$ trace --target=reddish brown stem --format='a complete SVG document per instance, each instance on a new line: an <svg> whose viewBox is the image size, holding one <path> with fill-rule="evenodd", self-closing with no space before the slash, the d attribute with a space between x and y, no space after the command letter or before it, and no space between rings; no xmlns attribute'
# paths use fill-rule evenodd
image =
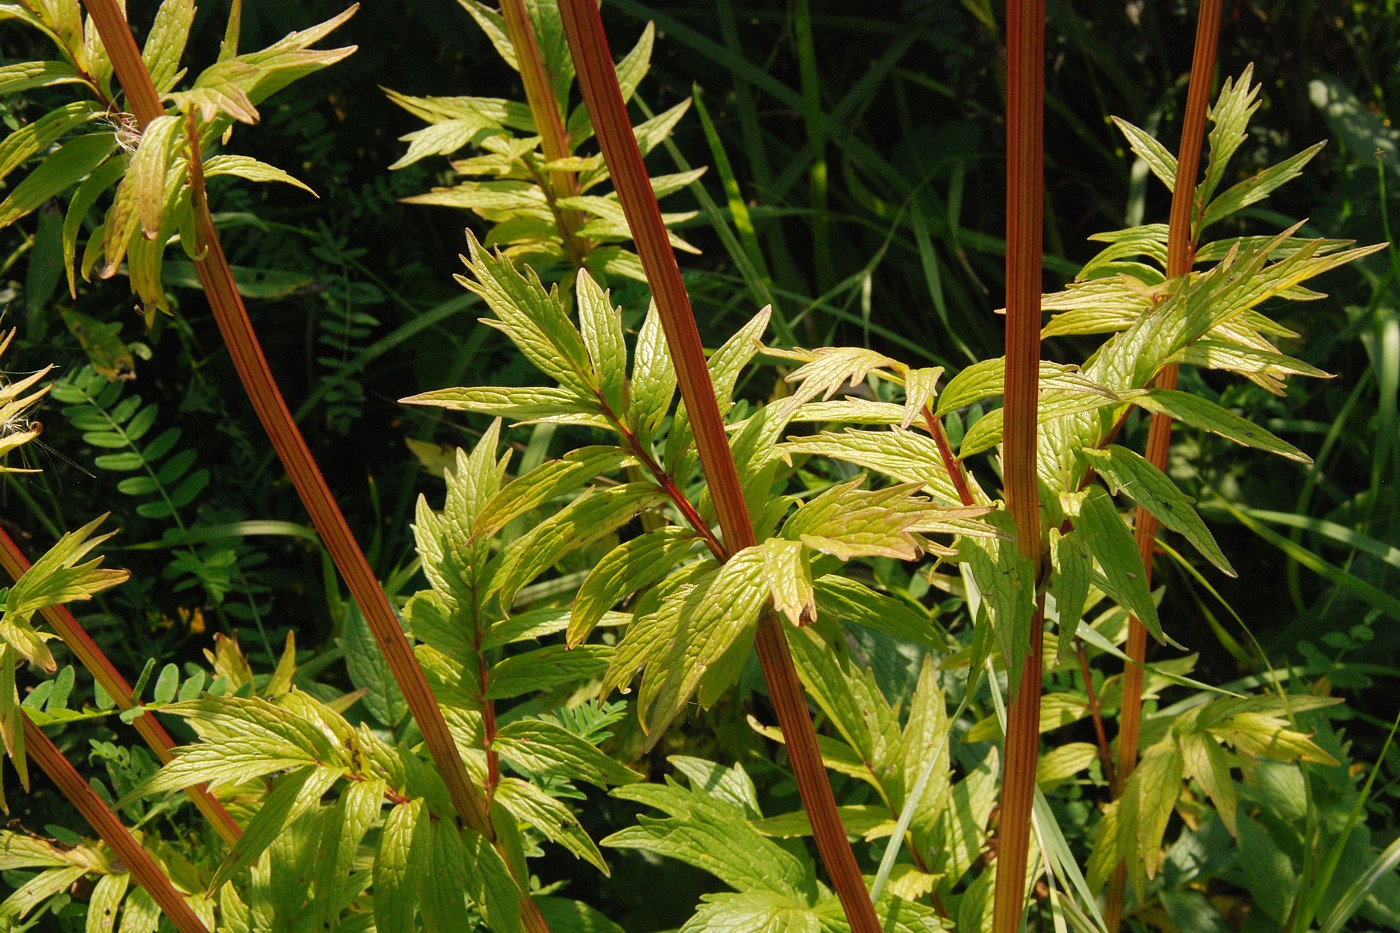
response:
<svg viewBox="0 0 1400 933"><path fill-rule="evenodd" d="M243 386L265 430L337 568L375 638L417 724L457 812L465 824L488 839L496 840L485 797L469 778L442 713L385 594L329 490L275 382L254 331L212 221L206 196L198 138L190 115L190 172L197 252L196 271ZM112 59L115 72L143 128L163 111L127 23L113 0L84 0ZM521 882L522 921L526 930L538 933L548 928L525 889L524 878Z"/></svg>
<svg viewBox="0 0 1400 933"><path fill-rule="evenodd" d="M1195 248L1193 226L1196 184L1212 88L1221 18L1222 0L1202 0L1199 9L1191 73L1169 218L1168 256L1166 274L1169 279L1188 274ZM1117 772L1120 790L1136 766L1140 734L1143 680L1141 664L1145 658L1147 630L1135 616L1129 622L1120 724ZM1126 906L1127 865L1119 864L1109 884L1105 902L1105 921L1111 933L1119 929ZM1170 449L1172 419L1161 414L1152 415L1145 455L1153 465L1164 469ZM1152 554L1157 522L1154 517L1139 506L1135 514L1134 532L1149 588L1152 580ZM1157 377L1157 385L1170 390L1177 386L1178 366L1167 366Z"/></svg>
<svg viewBox="0 0 1400 933"><path fill-rule="evenodd" d="M44 607L42 614L75 657L122 710L136 706L130 685L67 609L60 605ZM208 791L204 784L188 787L185 792L227 844L232 845L242 832L234 819ZM132 724L163 764L172 760L175 743L153 714L135 717ZM9 535L0 528L0 564L15 581L30 568L30 562Z"/></svg>
<svg viewBox="0 0 1400 933"><path fill-rule="evenodd" d="M965 474L963 465L954 455L942 422L934 413L931 406L926 405L922 411L925 424L937 447L945 469L959 496L960 500L964 506L975 506L975 500Z"/></svg>
<svg viewBox="0 0 1400 933"><path fill-rule="evenodd" d="M1118 788L1112 753L1101 714L1101 704L1093 685L1092 674L1082 640L1075 638L1075 647L1085 685L1085 690L1096 735L1100 761L1106 780L1116 795Z"/></svg>
<svg viewBox="0 0 1400 933"><path fill-rule="evenodd" d="M1036 467L1043 203L1044 0L1007 0L1007 198L1005 432L1002 453L1007 503L1018 528L1018 549L1039 568L1041 561L1039 498ZM1010 685L1014 694L1008 716L1001 798L1001 815L993 909L993 931L1011 933L1019 930L1023 908L1039 739L1043 612L1038 604L1031 623L1031 640L1018 683Z"/></svg>
<svg viewBox="0 0 1400 933"><path fill-rule="evenodd" d="M162 869L43 732L26 717L24 721L24 741L30 756L57 786L60 791L115 854L181 933L208 933L207 929Z"/></svg>
<svg viewBox="0 0 1400 933"><path fill-rule="evenodd" d="M558 0L580 87L654 296L721 529L725 551L735 553L756 542L688 298L627 114L595 0ZM810 715L780 623L766 612L757 624L756 649L784 736L818 849L854 933L878 933L880 926L838 813L817 747Z"/></svg>

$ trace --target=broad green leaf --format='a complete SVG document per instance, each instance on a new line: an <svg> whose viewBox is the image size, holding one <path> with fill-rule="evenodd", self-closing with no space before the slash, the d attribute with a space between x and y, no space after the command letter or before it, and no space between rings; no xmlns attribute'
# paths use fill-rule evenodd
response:
<svg viewBox="0 0 1400 933"><path fill-rule="evenodd" d="M316 929L331 929L344 907L361 892L365 879L353 877L354 861L362 840L382 809L386 787L382 780L347 781L342 790L341 795L324 822L325 829L320 840L314 879L316 897L311 904Z"/></svg>
<svg viewBox="0 0 1400 933"><path fill-rule="evenodd" d="M1069 780L1075 775L1086 770L1099 754L1097 748L1093 743L1081 742L1072 742L1054 747L1039 758L1036 771L1036 783L1043 790L1047 791L1056 786Z"/></svg>
<svg viewBox="0 0 1400 933"><path fill-rule="evenodd" d="M1258 97L1261 85L1252 83L1252 64L1247 66L1238 79L1226 78L1209 116L1213 125L1208 134L1208 156L1205 176L1196 189L1195 204L1207 204L1211 201L1233 155L1247 137L1246 128L1251 117L1259 105Z"/></svg>
<svg viewBox="0 0 1400 933"><path fill-rule="evenodd" d="M1153 389L1145 395L1133 398L1133 403L1151 412L1165 414L1190 426L1216 434L1242 445L1259 449L1305 464L1311 464L1312 460L1306 454L1267 431L1217 404L1193 394L1174 390Z"/></svg>
<svg viewBox="0 0 1400 933"><path fill-rule="evenodd" d="M381 933L412 933L418 889L428 854L421 843L420 824L423 820L424 800L414 799L393 807L385 821L378 851L373 866L373 912L376 929Z"/></svg>
<svg viewBox="0 0 1400 933"><path fill-rule="evenodd" d="M667 348L658 313L653 302L637 336L630 389L629 421L633 429L645 443L651 439L665 416L676 390L677 376Z"/></svg>
<svg viewBox="0 0 1400 933"><path fill-rule="evenodd" d="M579 858L590 863L607 877L610 872L599 851L567 806L547 792L525 781L507 776L498 785L495 799L517 819L533 827L550 840L563 847Z"/></svg>
<svg viewBox="0 0 1400 933"><path fill-rule="evenodd" d="M910 531L932 508L932 503L910 495L917 487L914 483L877 490L863 490L864 476L835 486L801 506L783 523L782 536L791 540L803 542L813 549L833 555L844 561L859 557L889 557L902 560L911 560L918 556L920 549Z"/></svg>
<svg viewBox="0 0 1400 933"><path fill-rule="evenodd" d="M11 95L35 87L45 87L68 83L81 83L84 79L71 63L61 61L35 61L31 62L17 62L0 67L0 95Z"/></svg>
<svg viewBox="0 0 1400 933"><path fill-rule="evenodd" d="M610 535L644 510L660 506L669 501L661 489L648 483L636 482L601 489L593 488L511 545L502 556L500 569L491 585L499 590L502 605L510 606L520 589L567 554L588 546Z"/></svg>
<svg viewBox="0 0 1400 933"><path fill-rule="evenodd" d="M362 699L368 712L381 724L391 729L397 727L408 712L407 703L375 639L357 606L347 603L341 616L342 633L336 642L345 654L346 671L353 686L363 693Z"/></svg>
<svg viewBox="0 0 1400 933"><path fill-rule="evenodd" d="M127 166L126 157L110 159L91 172L76 190L65 215L62 232L63 253L71 296L76 296L76 278L75 263L77 239L87 214L100 195L123 177ZM100 242L100 236L94 233L94 242Z"/></svg>
<svg viewBox="0 0 1400 933"><path fill-rule="evenodd" d="M226 882L257 859L295 820L318 804L322 796L344 773L340 768L303 767L281 778L243 830L207 887L206 895L216 891Z"/></svg>
<svg viewBox="0 0 1400 933"><path fill-rule="evenodd" d="M194 19L195 9L193 0L164 0L157 12L142 51L142 58L150 74L158 94L164 94L173 87L181 72L179 65Z"/></svg>
<svg viewBox="0 0 1400 933"><path fill-rule="evenodd" d="M1113 491L1125 491L1166 527L1183 535L1213 564L1229 576L1237 575L1193 506L1193 500L1181 492L1169 477L1144 457L1124 447L1113 445L1105 449L1084 449L1083 453L1097 472L1105 478Z"/></svg>
<svg viewBox="0 0 1400 933"><path fill-rule="evenodd" d="M1082 534L1073 529L1063 535L1058 528L1050 528L1049 535L1051 567L1050 592L1055 597L1062 654L1072 642L1085 608L1093 564L1093 558Z"/></svg>
<svg viewBox="0 0 1400 933"><path fill-rule="evenodd" d="M1208 226L1238 211L1267 197L1271 192L1299 175L1306 164L1324 147L1325 143L1318 143L1230 188L1211 201L1197 222L1194 233L1197 237Z"/></svg>
<svg viewBox="0 0 1400 933"><path fill-rule="evenodd" d="M581 333L602 398L613 413L619 417L625 412L626 398L626 373L627 355L622 331L620 310L613 306L608 292L604 291L586 271L580 272L576 282L578 312Z"/></svg>
<svg viewBox="0 0 1400 933"><path fill-rule="evenodd" d="M825 620L839 620L877 631L938 651L946 651L947 645L939 635L927 612L898 599L876 591L857 581L838 574L828 574L817 579L814 584L818 616Z"/></svg>
<svg viewBox="0 0 1400 933"><path fill-rule="evenodd" d="M550 929L556 931L571 931L571 933L626 933L623 929L615 924L593 908L581 901L552 897L535 896L532 899L540 911Z"/></svg>
<svg viewBox="0 0 1400 933"><path fill-rule="evenodd" d="M519 928L520 899L518 887L504 858L484 836L470 831L463 831L463 848L466 873L470 885L468 892L483 911L492 929L514 930ZM498 838L502 836L500 830L501 818L497 818Z"/></svg>
<svg viewBox="0 0 1400 933"><path fill-rule="evenodd" d="M1167 824L1180 794L1184 771L1183 756L1175 744L1153 746L1146 751L1130 779L1123 796L1132 802L1133 819L1125 820L1121 831L1134 831L1130 851L1143 866L1148 878L1153 879L1162 862L1162 843Z"/></svg>
<svg viewBox="0 0 1400 933"><path fill-rule="evenodd" d="M1177 168L1177 159L1159 142L1149 133L1117 117L1111 117L1114 123L1127 139L1135 155L1142 160L1166 187L1168 191L1174 191Z"/></svg>
<svg viewBox="0 0 1400 933"><path fill-rule="evenodd" d="M573 646L581 644L607 611L625 598L654 584L668 574L675 565L694 549L697 539L692 531L668 526L647 533L623 543L603 557L588 574L577 593L568 625L568 645Z"/></svg>
<svg viewBox="0 0 1400 933"><path fill-rule="evenodd" d="M746 891L742 893L724 892L702 895L701 903L696 912L681 928L680 933L801 933L821 933L821 923L809 904L791 897L763 891Z"/></svg>
<svg viewBox="0 0 1400 933"><path fill-rule="evenodd" d="M504 699L553 688L562 685L582 681L600 674L608 667L613 651L611 647L603 645L581 645L572 649L562 645L550 645L533 651L508 657L492 667L486 694L487 699Z"/></svg>
<svg viewBox="0 0 1400 933"><path fill-rule="evenodd" d="M809 629L791 633L788 640L804 686L841 736L856 752L877 780L885 777L893 764L897 770L900 763L891 759L900 746L901 736L897 712L885 699L870 672L853 667L849 658L838 656L819 634Z"/></svg>
<svg viewBox="0 0 1400 933"><path fill-rule="evenodd" d="M1102 488L1095 486L1086 491L1078 514L1074 519L1075 528L1082 534L1102 573L1094 582L1106 593L1140 620L1159 642L1167 642L1166 637L1162 631L1141 557L1132 532L1123 521L1111 498Z"/></svg>
<svg viewBox="0 0 1400 933"><path fill-rule="evenodd" d="M1031 621L1035 608L1035 571L1029 559L1020 551L1015 539L1015 524L1008 512L998 511L988 515L986 521L1004 533L996 537L963 537L958 542L959 553L981 594L988 621L992 626L1005 661L1013 696L1022 678L1021 672L1030 648Z"/></svg>
<svg viewBox="0 0 1400 933"><path fill-rule="evenodd" d="M1185 777L1198 781L1214 806L1222 822L1232 835L1237 832L1236 816L1238 803L1228 759L1225 752L1213 736L1193 731L1180 736L1180 743Z"/></svg>
<svg viewBox="0 0 1400 933"><path fill-rule="evenodd" d="M81 101L60 106L41 117L9 133L0 142L0 181L4 180L8 175L31 157L45 150L55 142L69 133L101 115L102 107L94 101Z"/></svg>
<svg viewBox="0 0 1400 933"><path fill-rule="evenodd" d="M167 114L154 118L142 133L139 144L118 187L112 206L106 218L102 246L105 263L100 274L102 278L109 278L114 274L138 232L153 238L159 231L166 199L166 183L174 148L179 142L184 123L180 117Z"/></svg>
<svg viewBox="0 0 1400 933"><path fill-rule="evenodd" d="M89 901L85 933L110 933L114 930L118 909L130 885L130 874L126 872L101 875L93 888Z"/></svg>
<svg viewBox="0 0 1400 933"><path fill-rule="evenodd" d="M532 270L523 275L503 256L488 254L469 231L468 242L470 254L467 264L473 278L459 277L459 282L485 300L495 317L483 319L485 323L505 332L535 367L584 399L594 397L598 389L582 336L562 310L557 291L548 292Z"/></svg>
<svg viewBox="0 0 1400 933"><path fill-rule="evenodd" d="M698 690L701 705L708 708L736 680L751 649L760 613L768 603L768 590L764 584L765 560L762 548L752 547L739 551L714 574L672 595L662 607L661 614L675 617L674 632L664 657L648 666L637 700L638 714L648 735L648 748L654 746L669 725Z"/></svg>
<svg viewBox="0 0 1400 933"><path fill-rule="evenodd" d="M548 461L514 480L489 500L477 516L472 528L473 537L490 537L516 518L558 496L566 494L603 475L616 471L624 465L626 454L618 448L605 446L590 446L575 449L557 460Z"/></svg>
<svg viewBox="0 0 1400 933"><path fill-rule="evenodd" d="M647 818L608 837L602 844L616 848L632 849L672 858L706 871L731 888L742 891L759 890L792 897L811 898L814 884L803 861L781 846L757 833L742 807L695 788L687 791L668 781L666 785L640 783L615 789L612 795L659 809L666 814L664 818Z"/></svg>
<svg viewBox="0 0 1400 933"><path fill-rule="evenodd" d="M419 906L425 929L431 933L457 933L471 926L467 911L468 876L463 837L464 830L450 821L443 820L435 821L429 820L420 823L420 831L431 836L424 872L419 879Z"/></svg>
<svg viewBox="0 0 1400 933"><path fill-rule="evenodd" d="M904 414L900 424L901 428L908 429L918 419L925 408L932 410L933 401L937 395L937 384L944 372L943 366L913 369L905 373L905 393Z"/></svg>
<svg viewBox="0 0 1400 933"><path fill-rule="evenodd" d="M763 565L762 576L777 612L784 615L793 626L808 625L816 619L816 608L811 569L811 559L802 541L792 541L773 538L765 540L758 547L762 553Z"/></svg>
<svg viewBox="0 0 1400 933"><path fill-rule="evenodd" d="M318 197L313 189L280 168L247 156L221 154L208 158L203 165L206 177L225 175L235 176L254 182L279 182L291 185Z"/></svg>
<svg viewBox="0 0 1400 933"><path fill-rule="evenodd" d="M541 778L552 777L585 781L600 787L631 783L641 780L641 776L611 758L584 739L551 722L535 719L520 719L501 727L492 743L493 750L523 770Z"/></svg>
<svg viewBox="0 0 1400 933"><path fill-rule="evenodd" d="M815 436L790 438L777 448L782 455L802 454L829 457L882 473L902 483L917 483L943 501L953 505L960 502L959 495L943 469L941 456L933 439L927 435L895 428L883 431L848 429L840 433L824 432Z"/></svg>
<svg viewBox="0 0 1400 933"><path fill-rule="evenodd" d="M596 398L581 394L571 388L513 387L483 386L435 390L400 399L403 404L424 405L473 412L509 419L518 424L547 423L564 423L606 428L611 425L600 411Z"/></svg>
<svg viewBox="0 0 1400 933"><path fill-rule="evenodd" d="M55 197L93 172L113 152L114 144L110 134L90 134L72 138L46 158L42 164L22 180L0 204L0 228L5 227L40 207L51 198Z"/></svg>

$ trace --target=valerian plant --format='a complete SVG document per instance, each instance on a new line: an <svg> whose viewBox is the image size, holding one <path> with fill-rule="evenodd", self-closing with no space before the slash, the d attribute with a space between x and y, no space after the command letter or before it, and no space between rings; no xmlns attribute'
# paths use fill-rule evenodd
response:
<svg viewBox="0 0 1400 933"><path fill-rule="evenodd" d="M219 638L205 668L149 665L132 688L58 607L121 581L91 560L96 522L62 539L7 591L0 626L0 735L22 780L29 749L99 836L68 841L0 831L0 869L22 873L0 919L81 918L89 929L158 930L162 911L179 930L620 930L593 906L555 893L534 859L557 847L606 877L605 848L661 854L710 873L729 890L705 895L683 930L1014 930L1038 880L1053 924L1104 929L1096 896L1122 862L1139 899L1161 895L1163 870L1212 827L1254 846L1285 810L1268 790L1337 760L1336 736L1308 734L1308 714L1334 702L1323 695L1243 694L1191 682L1192 656L1146 667L1148 694L1184 685L1199 692L1142 725L1142 762L1117 781L1101 715L1126 703L1122 679L1096 677L1092 662L1121 660L1130 616L1170 644L1117 495L1130 498L1226 574L1231 562L1170 475L1117 440L1137 410L1305 463L1305 453L1213 401L1156 384L1164 368L1185 364L1239 374L1274 392L1289 375L1325 376L1275 345L1290 334L1262 311L1266 302L1320 298L1303 283L1374 250L1285 232L1204 242L1201 235L1300 173L1316 147L1221 191L1260 93L1249 72L1225 84L1213 109L1205 180L1194 187L1191 268L1169 275L1165 224L1114 232L1066 291L1041 297L1046 335L1108 336L1081 364L1032 360L1029 375L989 359L948 378L867 348L766 346L766 309L706 356L699 349L655 198L695 182L697 173L647 178L639 160L681 119L683 106L633 128L621 108L646 72L652 31L615 67L604 56L593 4L506 2L501 13L465 4L524 82L527 101L393 96L425 121L399 165L473 145L484 151L453 166L469 180L416 200L469 209L492 226L484 244L468 232L461 282L540 376L539 385L437 388L404 401L491 419L477 442L453 455L441 499L420 497L412 521L424 586L392 604L359 552L268 377L218 242L202 183L212 173L288 182L278 169L214 151L270 92L349 53L310 49L348 14L253 53L238 54L237 3L217 62L177 91L193 7L185 0L163 2L140 57L112 3L52 3L0 7L54 41L59 59L4 67L0 89L75 84L91 97L34 120L0 143L0 175L39 161L0 206L10 224L75 186L63 230L69 281L125 270L148 311L176 311L160 278L165 245L178 240L193 260L253 400L355 601L342 606L351 695L319 684L300 670L293 638L273 672L256 673L233 639ZM649 751L694 709L729 704L756 648L780 724L755 711L753 730L788 747L804 808L765 815L750 768L676 754L673 775L652 783L607 741L633 717ZM88 788L41 731L107 717L119 705L159 758L105 741L93 745L113 792ZM1091 849L1076 854L1044 794L1113 784L1117 797L1088 818ZM585 830L584 784L654 811L598 842ZM37 435L26 414L42 373L0 389L4 453ZM94 704L69 708L76 674L59 666L33 616L39 610L95 677ZM515 466L506 422L588 442ZM894 696L865 661L873 638L913 655L906 695ZM933 607L878 586L872 563L909 562L941 600ZM1180 185L1175 158L1145 132L1120 123L1132 149L1171 190ZM1039 756L1037 733L1092 717L1099 742L1067 742ZM622 309L607 286L618 276L650 283L653 307ZM993 745L1031 707L1031 762ZM762 403L739 396L738 386L779 366L783 378ZM838 809L829 787L799 767L808 752L844 781ZM192 832L175 790L187 790L217 834ZM156 716L181 720L196 738L174 754ZM1314 895L1267 906L1271 919L1319 910ZM953 440L944 423L975 405L993 406ZM1012 471L1039 491L1007 506ZM88 213L110 193L110 204L78 253ZM20 704L17 672L48 673ZM996 399L1029 388L1035 414ZM1020 832L1019 859L985 857ZM1164 848L1176 812L1193 831ZM823 715L824 734L813 737L805 699ZM825 873L798 840L813 835ZM570 106L575 71L586 103ZM134 113L115 111L120 84ZM85 904L67 892L90 881Z"/></svg>

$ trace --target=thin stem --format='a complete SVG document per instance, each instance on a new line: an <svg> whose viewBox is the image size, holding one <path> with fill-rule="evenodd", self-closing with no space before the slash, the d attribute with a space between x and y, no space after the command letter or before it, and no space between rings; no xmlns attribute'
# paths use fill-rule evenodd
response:
<svg viewBox="0 0 1400 933"><path fill-rule="evenodd" d="M1092 676L1083 642L1076 637L1075 647L1085 685L1085 690L1096 735L1100 761L1107 781L1115 794L1119 792L1110 744L1108 740L1101 713L1101 704L1093 685Z"/></svg>
<svg viewBox="0 0 1400 933"><path fill-rule="evenodd" d="M715 397L698 331L675 257L629 121L595 0L558 0L580 87L655 299L680 390L690 416L702 466L716 510L726 551L733 554L757 542ZM820 854L854 933L877 933L881 928L838 813L817 746L815 732L782 626L769 612L759 619L755 645Z"/></svg>
<svg viewBox="0 0 1400 933"><path fill-rule="evenodd" d="M368 561L349 528L275 382L233 278L210 214L194 115L187 115L189 126L191 202L195 217L196 271L241 382L263 426L336 567L364 617L399 686L460 818L467 826L499 846L483 792L472 783L444 718L393 610ZM163 111L129 28L114 0L84 0L112 59L115 72L143 128ZM519 879L523 928L534 933L548 929L528 893L527 879Z"/></svg>
<svg viewBox="0 0 1400 933"><path fill-rule="evenodd" d="M941 419L937 418L930 405L925 405L922 412L925 424L937 447L945 469L956 490L963 505L972 507L976 502L967 480L963 465L954 455Z"/></svg>
<svg viewBox="0 0 1400 933"><path fill-rule="evenodd" d="M25 744L31 757L58 787L60 791L115 854L181 933L209 933L207 929L161 868L39 727L25 716L23 724Z"/></svg>
<svg viewBox="0 0 1400 933"><path fill-rule="evenodd" d="M131 686L71 613L60 604L40 610L44 617L77 659L121 709L133 709L136 705ZM227 844L232 845L241 834L241 829L235 820L208 791L205 785L200 784L185 788L189 797ZM174 741L152 714L137 716L131 723L163 764L173 760ZM0 528L0 564L16 582L31 566L23 552L4 530Z"/></svg>
<svg viewBox="0 0 1400 933"><path fill-rule="evenodd" d="M1006 498L1018 530L1018 549L1039 569L1041 562L1039 499L1036 464L1044 180L1043 171L1044 52L1044 0L1007 0L1007 196L1005 434L1002 451ZM1001 798L1001 815L993 909L993 931L1013 933L1019 929L1023 912L1039 742L1040 696L1043 668L1043 603L1037 599L1027 647L1019 681L1009 685L1014 695L1008 717Z"/></svg>
<svg viewBox="0 0 1400 933"><path fill-rule="evenodd" d="M1181 138L1169 222L1167 278L1189 274L1195 248L1193 217L1196 208L1195 191L1213 81L1221 17L1222 0L1202 0L1199 9L1189 88ZM1120 791L1136 766L1140 734L1143 681L1142 663L1145 658L1147 631L1135 616L1129 622L1121 711L1117 770ZM1172 424L1170 417L1155 413L1151 418L1145 457L1154 465L1164 469L1169 455ZM1105 904L1105 921L1111 933L1120 927L1126 900L1127 866L1120 863L1109 883ZM1151 587L1153 543L1157 525L1155 517L1139 506L1135 513L1134 536L1143 562L1147 584ZM1176 388L1179 368L1173 364L1157 375L1157 386L1168 389Z"/></svg>

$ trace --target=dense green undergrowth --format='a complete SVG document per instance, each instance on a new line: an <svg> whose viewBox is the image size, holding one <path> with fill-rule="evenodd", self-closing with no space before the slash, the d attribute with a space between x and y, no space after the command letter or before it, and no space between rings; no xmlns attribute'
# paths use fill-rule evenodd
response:
<svg viewBox="0 0 1400 933"><path fill-rule="evenodd" d="M604 3L621 88L684 275L756 544L735 545L670 333L575 81L563 25L552 4L526 2L547 82L522 88L517 26L477 3L363 8L333 33L303 32L287 62L258 51L341 10L250 3L233 30L224 4L130 4L148 67L177 118L141 132L75 3L1 5L0 265L5 313L5 465L43 471L5 474L0 524L42 570L9 590L0 629L0 733L22 769L24 720L43 730L117 812L209 929L847 929L849 914L794 777L771 675L751 650L763 625L783 625L845 831L885 929L991 929L1007 702L1024 666L1038 595L1049 619L1026 918L1029 929L1102 929L1100 894L1128 862L1128 928L1158 930L1363 930L1400 926L1394 725L1400 655L1399 253L1351 246L1390 240L1397 176L1395 9L1356 3L1343 16L1274 2L1227 14L1188 279L1164 276L1192 17L1157 5L1050 7L1040 462L1044 563L1019 557L1001 489L1004 72L996 8L973 0L857 17L817 5ZM192 140L201 147L213 219L276 379L393 606L489 819L475 826L436 761L377 630L307 519L242 395L201 290ZM10 769L2 787L15 826L0 832L0 929L157 929L157 902L46 778ZM1112 765L1130 612L1152 629L1140 765L1120 781ZM134 685L134 711L86 673L34 613L72 598L78 623ZM231 849L177 790L203 781L244 831ZM1132 503L1162 521L1151 590L1124 520ZM127 726L158 718L188 750L163 768ZM1151 412L1179 421L1164 471L1142 457ZM1178 392L1152 387L1162 365L1184 363ZM24 375L55 362L46 399Z"/></svg>

